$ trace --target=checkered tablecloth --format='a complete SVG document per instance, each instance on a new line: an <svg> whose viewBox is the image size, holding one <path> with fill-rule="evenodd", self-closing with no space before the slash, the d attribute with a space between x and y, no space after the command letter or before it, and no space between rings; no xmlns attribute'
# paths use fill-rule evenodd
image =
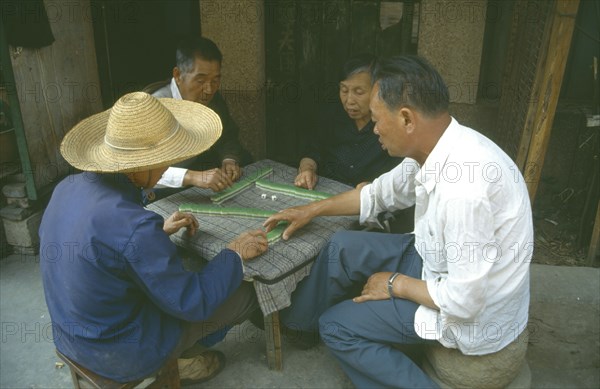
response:
<svg viewBox="0 0 600 389"><path fill-rule="evenodd" d="M309 274L312 261L335 231L354 228L357 224L357 217L341 216L337 217L319 217L294 234L288 241L280 240L270 245L268 251L252 261L245 262L245 275L252 278L263 313L267 315L290 305L290 297L298 282ZM170 237L178 245L187 248L209 260L224 248L232 240L245 230L261 228L265 219L253 218L197 215L200 226L198 233L190 238L182 230ZM310 201L258 188L253 185L220 205L229 206L257 208L276 211L298 205L305 204ZM199 203L210 204L210 196L214 194L211 190L195 188L190 188L150 204L148 208L166 218L178 209L179 205L185 203ZM262 168L273 167L273 173L261 179L292 185L298 169L270 160L263 160L244 167L242 178L254 175ZM351 187L321 176L315 190L335 194L349 190ZM277 196L277 200L270 200L273 193ZM265 200L261 197L263 193L267 195Z"/></svg>

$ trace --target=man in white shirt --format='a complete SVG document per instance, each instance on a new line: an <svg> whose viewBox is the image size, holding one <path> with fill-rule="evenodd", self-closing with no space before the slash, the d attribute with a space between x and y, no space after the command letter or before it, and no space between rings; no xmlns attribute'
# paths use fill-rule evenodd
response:
<svg viewBox="0 0 600 389"><path fill-rule="evenodd" d="M241 145L238 140L239 128L232 118L224 99L219 92L221 77L222 54L214 42L210 39L198 36L190 36L180 41L177 48L176 61L171 82L153 93L156 98L165 97L198 102L210 108L218 114L223 124L223 131L221 136L214 146L194 159L186 161L168 169L157 185L175 188L192 185L202 188L209 188L216 192L226 189L241 177L241 166L251 162L251 156Z"/></svg>
<svg viewBox="0 0 600 389"><path fill-rule="evenodd" d="M391 345L436 342L469 355L482 355L499 351L515 340L527 325L529 300L529 267L533 245L532 215L527 190L522 176L512 160L493 142L471 129L461 125L448 113L449 97L447 88L438 72L423 58L411 56L396 56L382 62L374 72L374 84L370 106L382 147L392 156L405 157L402 163L365 186L325 200L285 210L267 219L264 224L269 231L281 220L290 222L283 236L285 240L316 216L347 215L359 214L361 223L377 223L377 215L383 211L393 211L415 205L415 229L413 234L388 234L354 231L338 232L321 252L308 278L299 284L292 297L292 306L280 314L286 327L304 331L318 331L356 387L436 387L433 382L411 359Z"/></svg>

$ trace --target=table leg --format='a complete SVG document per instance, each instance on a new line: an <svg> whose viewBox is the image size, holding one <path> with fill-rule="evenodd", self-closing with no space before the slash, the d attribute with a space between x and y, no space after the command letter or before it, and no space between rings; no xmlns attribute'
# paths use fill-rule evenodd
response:
<svg viewBox="0 0 600 389"><path fill-rule="evenodd" d="M267 361L268 363L269 369L279 371L283 370L282 361L281 336L279 314L277 311L264 317L264 323L266 342Z"/></svg>

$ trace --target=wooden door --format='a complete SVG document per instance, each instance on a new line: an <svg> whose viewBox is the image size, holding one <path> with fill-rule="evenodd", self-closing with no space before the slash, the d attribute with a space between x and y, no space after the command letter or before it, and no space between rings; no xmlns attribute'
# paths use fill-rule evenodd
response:
<svg viewBox="0 0 600 389"><path fill-rule="evenodd" d="M177 43L183 36L194 33L200 34L200 15L198 0L180 0L176 1L160 0L147 1L143 0L113 1L107 0L91 0L91 8L104 108L108 108L123 94L142 89L146 84L170 78L175 64L175 51Z"/></svg>

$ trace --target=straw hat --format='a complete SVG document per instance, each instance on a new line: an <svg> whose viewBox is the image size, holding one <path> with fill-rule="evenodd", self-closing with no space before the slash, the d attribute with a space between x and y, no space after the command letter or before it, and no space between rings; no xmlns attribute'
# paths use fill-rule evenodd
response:
<svg viewBox="0 0 600 389"><path fill-rule="evenodd" d="M158 99L144 92L135 92L122 96L112 108L86 118L71 129L65 136L61 144L61 153L69 163L80 170L96 172L129 172L152 169L171 165L195 156L211 147L221 135L222 125L219 116L212 110L198 103L168 98Z"/></svg>

